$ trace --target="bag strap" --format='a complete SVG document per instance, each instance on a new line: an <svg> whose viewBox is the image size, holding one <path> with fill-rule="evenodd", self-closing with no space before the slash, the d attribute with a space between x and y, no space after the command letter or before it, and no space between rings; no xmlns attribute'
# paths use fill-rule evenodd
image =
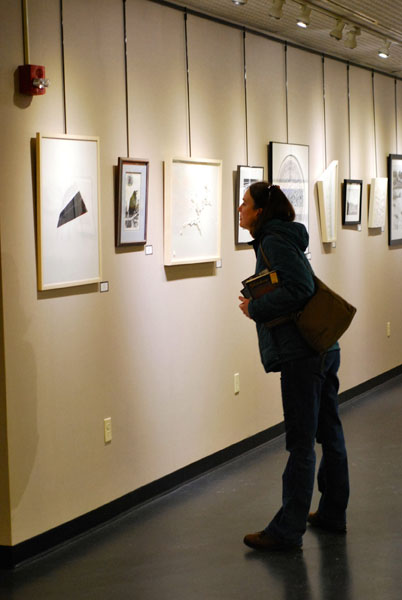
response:
<svg viewBox="0 0 402 600"><path fill-rule="evenodd" d="M268 268L271 272L272 268L271 265L264 251L262 246L262 242L260 242L259 247L259 249L263 258L264 261L268 267Z"/></svg>

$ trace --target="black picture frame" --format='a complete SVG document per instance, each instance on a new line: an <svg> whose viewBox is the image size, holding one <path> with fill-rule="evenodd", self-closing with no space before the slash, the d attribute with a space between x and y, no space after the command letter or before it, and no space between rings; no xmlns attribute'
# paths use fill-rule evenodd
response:
<svg viewBox="0 0 402 600"><path fill-rule="evenodd" d="M239 222L239 208L242 203L244 194L248 187L253 183L264 180L264 167L254 166L238 165L237 169L236 196L234 209L235 211L235 241L236 245L242 245L246 246L252 238L249 233L241 228Z"/></svg>
<svg viewBox="0 0 402 600"><path fill-rule="evenodd" d="M388 242L390 246L398 245L402 245L402 155L396 154L390 154L388 157Z"/></svg>
<svg viewBox="0 0 402 600"><path fill-rule="evenodd" d="M363 181L355 179L344 179L342 190L342 225L354 225L361 224L362 200L362 195Z"/></svg>
<svg viewBox="0 0 402 600"><path fill-rule="evenodd" d="M294 208L296 215L295 220L305 225L308 232L309 228L309 146L304 144L293 144L281 142L270 141L268 145L268 179L271 184L279 186L288 198Z"/></svg>

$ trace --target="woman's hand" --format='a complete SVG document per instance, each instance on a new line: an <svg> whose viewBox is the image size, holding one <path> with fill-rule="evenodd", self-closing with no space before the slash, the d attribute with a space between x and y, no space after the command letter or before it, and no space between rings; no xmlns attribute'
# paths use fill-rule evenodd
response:
<svg viewBox="0 0 402 600"><path fill-rule="evenodd" d="M251 318L249 314L248 307L250 301L251 300L239 295L238 299L241 301L239 307L246 317Z"/></svg>

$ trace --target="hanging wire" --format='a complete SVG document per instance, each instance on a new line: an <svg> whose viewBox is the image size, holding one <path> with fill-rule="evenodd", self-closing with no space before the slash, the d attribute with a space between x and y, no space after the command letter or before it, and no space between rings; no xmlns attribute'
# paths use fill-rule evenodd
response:
<svg viewBox="0 0 402 600"><path fill-rule="evenodd" d="M128 84L128 68L127 45L127 25L126 4L126 0L123 0L123 15L124 37L124 54L125 76L125 87L126 109L126 130L127 152L127 157L130 157L130 150L129 127L129 107Z"/></svg>
<svg viewBox="0 0 402 600"><path fill-rule="evenodd" d="M62 78L63 100L64 122L64 133L67 134L67 119L66 96L66 89L65 66L65 62L64 39L64 31L63 8L63 0L60 0L60 20L61 42L61 47L62 69Z"/></svg>
<svg viewBox="0 0 402 600"><path fill-rule="evenodd" d="M351 173L351 112L350 89L350 66L351 65L347 64L347 94L348 116L348 139L349 161L349 179L351 179L352 178Z"/></svg>
<svg viewBox="0 0 402 600"><path fill-rule="evenodd" d="M284 47L285 57L285 86L286 108L286 142L289 143L289 117L288 96L288 64L287 55L288 47L286 43L285 43Z"/></svg>
<svg viewBox="0 0 402 600"><path fill-rule="evenodd" d="M376 126L376 121L375 100L375 87L374 74L374 70L372 73L372 86L373 108L373 113L374 135L375 157L375 167L376 177L378 177L378 173L377 152L377 147Z"/></svg>
<svg viewBox="0 0 402 600"><path fill-rule="evenodd" d="M185 35L185 41L186 63L186 70L187 92L187 102L188 124L188 142L189 156L191 159L192 153L191 130L190 102L190 93L189 70L189 62L188 43L187 17L188 18L187 12L186 8L184 13Z"/></svg>
<svg viewBox="0 0 402 600"><path fill-rule="evenodd" d="M398 155L398 105L397 84L397 80L395 77L394 82L394 86L395 106L395 125L396 145L396 152Z"/></svg>
<svg viewBox="0 0 402 600"><path fill-rule="evenodd" d="M325 59L323 55L322 57L322 71L323 93L323 108L324 130L324 151L325 169L326 169L328 165L327 158L327 138L326 115L326 99L325 76Z"/></svg>
<svg viewBox="0 0 402 600"><path fill-rule="evenodd" d="M244 77L244 84L245 106L245 124L246 146L246 163L249 167L249 153L248 130L248 115L247 92L247 79L246 56L246 31L244 27L243 32L243 55Z"/></svg>
<svg viewBox="0 0 402 600"><path fill-rule="evenodd" d="M26 65L30 64L29 49L29 36L28 15L27 0L22 0L22 15L23 37L24 63Z"/></svg>

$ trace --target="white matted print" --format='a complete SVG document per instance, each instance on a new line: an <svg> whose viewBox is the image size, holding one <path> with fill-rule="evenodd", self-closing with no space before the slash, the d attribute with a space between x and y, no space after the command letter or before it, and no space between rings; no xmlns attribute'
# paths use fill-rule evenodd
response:
<svg viewBox="0 0 402 600"><path fill-rule="evenodd" d="M221 199L222 161L206 159L174 158L164 163L165 173L164 237L164 265L171 265L218 261L221 256Z"/></svg>
<svg viewBox="0 0 402 600"><path fill-rule="evenodd" d="M322 241L325 243L336 241L337 225L338 187L338 161L336 160L331 163L317 182L319 204Z"/></svg>
<svg viewBox="0 0 402 600"><path fill-rule="evenodd" d="M236 244L246 244L253 239L248 230L241 228L239 222L239 208L243 201L243 197L247 189L253 184L264 179L264 167L252 167L239 165L237 173L237 197L235 205L235 218L236 226L235 230L236 236Z"/></svg>
<svg viewBox="0 0 402 600"><path fill-rule="evenodd" d="M295 220L305 226L308 231L309 227L309 146L305 145L270 142L268 148L269 181L274 185L278 185L288 198L292 205L295 211Z"/></svg>
<svg viewBox="0 0 402 600"><path fill-rule="evenodd" d="M95 137L69 136L47 136L37 133L37 192L38 290L47 290L99 282L101 278L99 232L99 139Z"/></svg>
<svg viewBox="0 0 402 600"><path fill-rule="evenodd" d="M388 156L388 222L389 228L388 233L390 246L402 244L402 155L397 155L393 154Z"/></svg>
<svg viewBox="0 0 402 600"><path fill-rule="evenodd" d="M371 178L370 194L369 201L368 224L368 228L385 228L386 210L386 206L388 183L388 178L383 177Z"/></svg>

